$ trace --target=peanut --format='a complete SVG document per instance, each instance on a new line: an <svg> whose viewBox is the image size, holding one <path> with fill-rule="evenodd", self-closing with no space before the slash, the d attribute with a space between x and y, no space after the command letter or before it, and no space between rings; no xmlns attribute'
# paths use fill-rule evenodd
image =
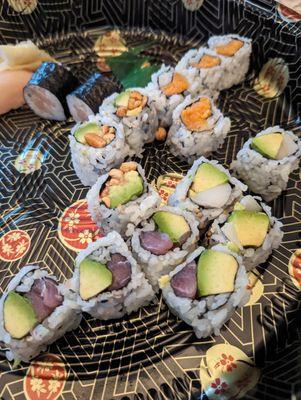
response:
<svg viewBox="0 0 301 400"><path fill-rule="evenodd" d="M125 107L118 107L116 113L116 115L120 118L124 117L125 116L127 112L127 108Z"/></svg>
<svg viewBox="0 0 301 400"><path fill-rule="evenodd" d="M109 171L109 176L111 176L113 178L119 179L123 179L123 172L121 170L117 169L111 169L113 170Z"/></svg>
<svg viewBox="0 0 301 400"><path fill-rule="evenodd" d="M109 194L109 189L106 183L106 187L102 190L100 197L102 198L103 197L107 197Z"/></svg>
<svg viewBox="0 0 301 400"><path fill-rule="evenodd" d="M160 141L164 141L166 139L167 133L165 128L161 127L159 127L156 132L155 135L156 140Z"/></svg>
<svg viewBox="0 0 301 400"><path fill-rule="evenodd" d="M102 129L103 133L104 134L108 133L110 129L111 128L107 125L103 125Z"/></svg>
<svg viewBox="0 0 301 400"><path fill-rule="evenodd" d="M134 171L135 171L137 167L137 163L135 162L124 162L126 163L122 163L120 167L120 170L125 173L125 172Z"/></svg>
<svg viewBox="0 0 301 400"><path fill-rule="evenodd" d="M146 104L148 99L147 96L143 96L141 105L142 107L143 108Z"/></svg>
<svg viewBox="0 0 301 400"><path fill-rule="evenodd" d="M110 198L108 197L103 197L102 200L103 202L106 206L107 207L109 208L110 206Z"/></svg>
<svg viewBox="0 0 301 400"><path fill-rule="evenodd" d="M115 128L114 127L110 127L109 129L109 133L114 134L115 134Z"/></svg>
<svg viewBox="0 0 301 400"><path fill-rule="evenodd" d="M108 133L104 135L103 138L106 142L108 144L113 141L113 140L115 137L115 135L113 134Z"/></svg>
<svg viewBox="0 0 301 400"><path fill-rule="evenodd" d="M136 91L132 91L134 92L131 92L130 96L130 100L132 97L132 99L139 100L141 101L143 96L142 94Z"/></svg>
<svg viewBox="0 0 301 400"><path fill-rule="evenodd" d="M85 136L86 143L90 146L93 147L98 148L102 148L106 146L106 142L100 135L92 133L87 133Z"/></svg>
<svg viewBox="0 0 301 400"><path fill-rule="evenodd" d="M108 182L108 186L114 186L118 185L118 187L121 183L119 179L113 178Z"/></svg>

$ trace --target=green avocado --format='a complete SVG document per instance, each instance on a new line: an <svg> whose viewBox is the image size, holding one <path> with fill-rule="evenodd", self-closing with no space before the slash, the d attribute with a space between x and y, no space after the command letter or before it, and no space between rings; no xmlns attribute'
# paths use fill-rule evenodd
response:
<svg viewBox="0 0 301 400"><path fill-rule="evenodd" d="M228 219L228 221L233 223L237 238L243 247L260 247L264 241L268 231L269 225L269 219L267 215L262 212L241 210L237 210L232 212L232 213Z"/></svg>
<svg viewBox="0 0 301 400"><path fill-rule="evenodd" d="M273 133L264 135L256 137L255 137L252 141L251 147L258 152L264 156L271 159L276 159L282 143L283 141L283 135L280 133Z"/></svg>
<svg viewBox="0 0 301 400"><path fill-rule="evenodd" d="M87 300L101 293L112 284L113 279L111 271L105 265L93 260L86 258L81 262L79 267L80 273L80 290L79 288L80 295L83 300Z"/></svg>
<svg viewBox="0 0 301 400"><path fill-rule="evenodd" d="M210 163L202 163L198 168L194 178L191 186L191 190L197 193L204 191L217 186L228 182L228 178L227 174L221 171L216 167Z"/></svg>
<svg viewBox="0 0 301 400"><path fill-rule="evenodd" d="M130 96L130 92L128 91L123 91L125 92L121 92L116 98L114 102L115 106L118 107L127 107L128 105L129 98Z"/></svg>
<svg viewBox="0 0 301 400"><path fill-rule="evenodd" d="M13 291L9 293L4 303L4 307L3 311L4 317L4 325L6 330L12 337L16 339L20 339L27 335L38 323L38 320L32 305L28 299L17 293Z"/></svg>
<svg viewBox="0 0 301 400"><path fill-rule="evenodd" d="M153 215L153 219L156 224L161 232L167 234L174 243L178 243L181 242L181 238L185 237L186 235L190 233L190 228L184 217L170 212L164 211L158 211Z"/></svg>
<svg viewBox="0 0 301 400"><path fill-rule="evenodd" d="M134 198L140 196L143 192L144 188L143 181L141 177L137 171L129 171L124 174L124 178L125 182L124 184L120 185L109 186L110 208L115 208L120 205L125 204L132 200Z"/></svg>
<svg viewBox="0 0 301 400"><path fill-rule="evenodd" d="M85 135L88 133L93 133L97 134L99 133L101 128L100 127L98 124L91 122L90 122L82 124L74 133L74 136L77 141L83 144L86 144Z"/></svg>
<svg viewBox="0 0 301 400"><path fill-rule="evenodd" d="M197 284L199 296L204 296L213 295L231 292L234 290L234 285L236 273L238 268L238 264L235 258L231 255L222 252L209 249L204 251L199 258L197 268Z"/></svg>

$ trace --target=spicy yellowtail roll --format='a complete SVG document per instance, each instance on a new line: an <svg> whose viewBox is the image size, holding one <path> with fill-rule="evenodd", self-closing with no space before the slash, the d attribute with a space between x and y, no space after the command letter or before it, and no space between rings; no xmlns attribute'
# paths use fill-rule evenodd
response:
<svg viewBox="0 0 301 400"><path fill-rule="evenodd" d="M198 222L193 214L189 212L181 210L178 208L166 206L158 209L136 226L128 224L127 235L131 237L131 245L134 256L155 289L158 289L158 279L163 275L168 273L177 265L185 260L189 253L196 248L199 237Z"/></svg>
<svg viewBox="0 0 301 400"><path fill-rule="evenodd" d="M241 257L222 246L215 246L209 250L200 247L191 254L184 263L180 264L171 272L160 279L160 286L162 290L163 298L173 313L192 327L197 337L202 338L210 336L212 334L219 335L221 327L230 319L237 307L241 307L249 301L250 296L250 292L247 288L248 282L247 274Z"/></svg>
<svg viewBox="0 0 301 400"><path fill-rule="evenodd" d="M301 142L293 132L282 129L278 126L274 126L267 129L259 133L253 138L249 139L238 153L235 161L232 162L231 167L236 175L244 181L252 191L261 195L265 201L271 201L280 195L282 191L286 189L290 173L298 168L301 151Z"/></svg>
<svg viewBox="0 0 301 400"><path fill-rule="evenodd" d="M169 197L168 204L174 206L193 212L200 221L200 228L205 228L208 222L214 219L225 211L229 211L242 196L242 192L247 190L247 186L243 184L237 179L232 177L227 169L226 169L215 160L210 161L203 157L197 159L181 181L177 186L174 193Z"/></svg>
<svg viewBox="0 0 301 400"><path fill-rule="evenodd" d="M87 194L88 208L94 221L102 228L105 233L111 230L115 230L124 235L128 222L137 223L155 209L161 203L161 198L153 187L149 185L145 177L145 173L141 166L135 162L125 162L118 167L110 170L109 173L100 177Z"/></svg>
<svg viewBox="0 0 301 400"><path fill-rule="evenodd" d="M137 264L126 244L117 232L112 231L106 236L89 245L86 249L81 251L78 255L75 262L75 269L72 279L67 283L70 290L76 293L77 302L80 308L94 317L103 320L118 318L137 310L141 307L146 305L154 298L154 291Z"/></svg>
<svg viewBox="0 0 301 400"><path fill-rule="evenodd" d="M29 362L32 358L37 356L40 352L45 351L47 346L60 338L68 331L75 329L79 325L81 318L81 312L75 301L70 297L64 294L63 286L58 284L55 277L40 269L36 266L29 265L22 268L18 274L11 280L4 292L0 301L0 339L8 349L6 355L9 360L22 361Z"/></svg>
<svg viewBox="0 0 301 400"><path fill-rule="evenodd" d="M75 125L69 136L72 162L76 173L83 185L91 186L97 181L98 177L121 163L125 159L129 152L129 148L125 141L124 131L122 125L116 122L113 118L107 117L100 118L91 116L89 122Z"/></svg>
<svg viewBox="0 0 301 400"><path fill-rule="evenodd" d="M240 201L235 204L234 209L230 215L222 215L215 220L212 225L209 232L210 244L214 244L219 243L223 244L242 255L244 264L247 270L249 270L266 261L273 250L278 248L281 242L283 236L282 227L282 223L272 216L271 212L271 208L262 202L260 197L253 197L249 195L243 197Z"/></svg>
<svg viewBox="0 0 301 400"><path fill-rule="evenodd" d="M229 132L231 123L229 117L224 117L220 110L218 110L214 104L213 100L206 96L201 96L193 100L189 95L181 104L177 106L173 113L173 122L168 134L168 138L167 142L170 146L170 150L173 154L181 157L191 163L201 155L207 156L221 147L228 132Z"/></svg>

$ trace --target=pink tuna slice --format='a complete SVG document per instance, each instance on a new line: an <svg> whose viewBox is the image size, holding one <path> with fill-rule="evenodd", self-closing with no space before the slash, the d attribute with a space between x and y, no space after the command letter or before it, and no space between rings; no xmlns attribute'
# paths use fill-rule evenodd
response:
<svg viewBox="0 0 301 400"><path fill-rule="evenodd" d="M195 260L188 264L180 271L172 277L171 282L171 286L173 289L176 296L186 298L195 299L197 291L196 267Z"/></svg>
<svg viewBox="0 0 301 400"><path fill-rule="evenodd" d="M116 253L111 255L111 260L107 263L107 267L112 273L113 277L113 281L109 288L106 290L119 290L126 286L129 282L131 278L131 265L130 263L125 257L118 253Z"/></svg>
<svg viewBox="0 0 301 400"><path fill-rule="evenodd" d="M146 232L141 232L140 235L140 243L143 248L148 251L155 255L164 255L170 250L173 248L174 244L167 234L155 231L148 231Z"/></svg>

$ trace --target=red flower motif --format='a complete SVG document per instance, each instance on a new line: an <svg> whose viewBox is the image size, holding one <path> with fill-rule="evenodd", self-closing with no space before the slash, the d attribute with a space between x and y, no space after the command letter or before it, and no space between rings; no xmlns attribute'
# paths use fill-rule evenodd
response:
<svg viewBox="0 0 301 400"><path fill-rule="evenodd" d="M234 369L238 367L237 366L234 362L234 359L232 355L227 355L223 353L222 356L221 360L220 358L220 363L224 366L225 366L227 371L230 372Z"/></svg>
<svg viewBox="0 0 301 400"><path fill-rule="evenodd" d="M211 387L216 390L215 391L214 393L217 395L224 393L227 390L225 389L229 386L224 382L221 382L220 378L216 378L215 380L216 381L211 384Z"/></svg>

